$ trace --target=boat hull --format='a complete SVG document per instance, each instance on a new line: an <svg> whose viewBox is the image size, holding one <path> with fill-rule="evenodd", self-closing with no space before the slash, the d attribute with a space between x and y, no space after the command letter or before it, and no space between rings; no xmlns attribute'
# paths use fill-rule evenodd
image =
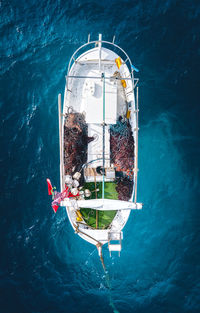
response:
<svg viewBox="0 0 200 313"><path fill-rule="evenodd" d="M133 142L137 143L137 112L135 103L134 86L134 81L130 79L131 73L123 59L121 59L122 63L120 71L115 60L120 56L110 49L104 48L100 46L89 50L79 56L71 67L68 72L64 98L62 126L62 141L63 145L61 151L63 160L65 156L64 139L65 130L66 116L77 113L84 117L87 125L87 134L88 138L92 138L92 130L95 130L99 137L103 136L110 144L112 134L111 127L115 127L121 119L127 118ZM92 244L96 245L100 244L103 245L109 241L109 234L114 233L118 233L122 234L122 230L127 223L131 210L117 207L116 214L108 228L109 229L93 229L86 223L77 223L77 214L76 212L79 208L76 200L66 199L62 204L66 209L71 225L80 237ZM96 168L104 166L112 169L112 148L101 145L101 141L97 142L95 147L95 142L89 144L92 152L87 148L87 168L94 168L90 165L95 163ZM132 183L131 190L126 195L126 201L133 202L134 198L136 175L137 170L134 166L130 171L128 178ZM65 186L64 182L66 174L65 161L63 161L63 165L61 169L61 189L64 190ZM134 161L137 153L137 148L134 144L132 152ZM95 183L99 178L101 182L101 176L95 173ZM104 107L98 105L103 102L109 105ZM105 156L103 164L101 155L102 150ZM103 124L104 117L104 133L100 131ZM105 88L105 92L103 95L103 88ZM89 175L83 178L88 179ZM124 77L126 84L124 87ZM118 80L114 80L117 76ZM93 156L95 153L95 161Z"/></svg>

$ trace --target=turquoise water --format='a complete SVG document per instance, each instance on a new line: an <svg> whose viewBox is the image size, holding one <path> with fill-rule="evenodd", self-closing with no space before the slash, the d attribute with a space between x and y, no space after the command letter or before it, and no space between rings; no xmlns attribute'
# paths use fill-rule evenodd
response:
<svg viewBox="0 0 200 313"><path fill-rule="evenodd" d="M12 1L0 2L1 10L1 100L0 104L1 124L1 150L0 154L1 174L1 205L0 312L11 313L113 312L112 303L120 313L132 312L143 313L198 313L200 309L200 259L199 231L200 227L199 194L199 158L200 154L199 135L199 78L200 30L199 21L200 7L197 1L108 1L22 1ZM74 234L64 210L59 209L56 216L51 208L47 193L46 178L50 177L55 185L59 187L59 150L57 108L57 94L64 91L66 69L70 57L74 50L87 41L87 35L91 32L91 39L97 39L100 31L104 40L112 40L112 36L116 34L116 41L129 55L134 65L139 68L140 87L139 91L140 119L138 200L144 203L143 210L132 213L124 231L123 248L121 258L108 256L107 247L104 248L105 262L110 276L111 292L107 286L106 279L95 248Z"/></svg>

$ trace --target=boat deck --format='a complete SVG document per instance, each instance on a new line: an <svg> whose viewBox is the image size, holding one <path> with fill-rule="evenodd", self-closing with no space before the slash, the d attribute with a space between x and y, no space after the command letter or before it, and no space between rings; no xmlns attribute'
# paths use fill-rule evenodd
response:
<svg viewBox="0 0 200 313"><path fill-rule="evenodd" d="M122 167L119 163L120 159L114 156L111 146L111 127L118 126L121 117L126 120L127 109L131 102L130 128L133 130L136 126L135 111L135 101L133 91L133 84L131 80L126 80L127 86L123 88L121 78L131 77L126 63L123 63L119 70L114 60L119 56L114 52L102 46L101 51L98 47L87 51L77 58L71 68L67 78L65 91L63 113L66 117L70 113L78 113L83 116L87 126L87 132L88 138L94 137L94 140L89 142L87 146L87 161L84 170L84 180L83 189L89 189L92 193L89 199L103 198L102 193L102 175L98 175L97 168L102 166L102 160L99 163L95 161L102 158L103 154L102 138L103 134L102 128L105 126L105 148L104 152L105 160L104 168L110 176L108 180L104 176L104 193L105 199L119 199L125 193L128 202L133 196L133 176L131 176L131 183L127 184L128 176L127 180L123 182L124 176L118 180L112 176L112 169L115 168L114 173L118 171L122 173ZM104 245L109 239L109 232L120 232L126 223L130 214L130 210L124 210L100 211L89 208L79 208L75 199L65 203L68 215L73 228L79 227L79 235L86 240L95 245L99 240ZM115 128L112 136L113 144L118 141L118 134ZM82 220L77 218L77 212L81 212ZM126 190L120 193L119 188ZM134 145L131 153L133 154ZM101 58L98 57L101 52ZM112 162L117 164L113 166ZM114 79L118 76L118 80ZM106 79L103 79L103 74ZM65 172L63 179L65 179Z"/></svg>
<svg viewBox="0 0 200 313"><path fill-rule="evenodd" d="M102 125L93 123L95 124L88 124L88 136L90 137L94 137L94 140L89 143L88 146L87 157L88 167L94 167L94 166L93 162L95 161L95 166L95 167L100 166L102 166L103 145L103 139L102 141L103 133ZM110 167L110 140L109 125L105 126L105 167ZM99 161L96 161L94 160L98 160Z"/></svg>
<svg viewBox="0 0 200 313"><path fill-rule="evenodd" d="M115 62L116 55L114 53L108 56L107 49L102 48L102 54L101 71L99 68L99 63L97 56L98 50L94 49L87 57L91 59L90 63L86 57L83 57L75 63L71 71L70 76L75 76L74 78L70 77L67 82L67 86L65 94L65 99L64 103L67 104L64 108L64 113L67 113L69 105L75 111L87 114L86 115L86 123L102 123L103 115L102 106L98 105L103 101L103 81L101 78L101 73L104 73L105 77L113 77L117 73L123 77L129 77L130 74L126 65L121 65L120 72ZM124 90L120 80L115 81L114 79L112 80L106 80L105 85L105 96L106 124L115 124L118 117L125 114L127 109L125 104L126 98ZM128 80L126 91L127 95L132 89L132 83ZM105 58L110 58L107 60L103 59ZM77 78L77 76L81 77L83 78ZM82 77L88 77L85 79Z"/></svg>
<svg viewBox="0 0 200 313"><path fill-rule="evenodd" d="M115 216L117 211L111 210L113 211L98 211L93 209L87 208L81 208L80 211L84 220L91 228L98 229L107 229L113 220ZM118 194L116 190L116 183L112 182L108 182L106 183L105 184L105 198L110 199L118 199ZM95 193L95 184L93 183L86 183L84 186L85 189L88 189L93 190L90 199L102 198L102 183L97 183L96 186L96 190L98 189L97 193L96 191Z"/></svg>

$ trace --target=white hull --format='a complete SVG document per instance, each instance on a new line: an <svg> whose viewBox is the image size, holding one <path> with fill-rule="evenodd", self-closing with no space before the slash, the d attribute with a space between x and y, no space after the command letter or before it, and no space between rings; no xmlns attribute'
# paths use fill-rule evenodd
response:
<svg viewBox="0 0 200 313"><path fill-rule="evenodd" d="M133 78L133 70L130 72L128 67L123 59L119 70L114 60L120 56L113 51L107 48L102 47L101 36L97 47L88 50L79 56L69 69L67 77L64 99L63 110L64 115L70 111L77 112L84 114L88 128L88 135L91 136L95 131L98 135L98 139L88 145L88 164L92 164L93 158L97 159L96 166L102 166L102 149L104 149L105 159L104 166L110 167L109 125L116 123L120 116L126 116L127 108L125 101L131 104L129 121L131 126L135 144L134 151L135 163L132 194L129 200L130 206L123 205L121 209L117 206L117 212L113 220L108 229L91 229L86 223L82 223L77 230L77 217L76 210L78 207L78 201L67 199L61 204L66 207L66 209L71 225L80 237L94 245L103 244L114 238L111 234L120 234L120 238L115 237L121 241L122 237L122 230L127 222L130 214L132 201L136 203L137 183L137 174L138 124L138 108L135 102L134 90L135 88L134 83L138 81ZM62 121L61 160L61 189L64 190L64 183L65 176L64 172L63 151L64 116ZM123 87L120 80L107 79L112 76L116 71L120 72L121 77L126 79L126 88ZM102 127L103 117L105 122L104 137L106 147L102 147ZM89 182L91 178L88 173L87 180ZM110 244L110 251L115 250ZM104 82L102 78L102 72L105 78ZM105 95L103 95L103 88L105 88ZM105 108L102 106L104 100ZM118 251L122 250L118 247ZM101 177L96 178L101 180Z"/></svg>

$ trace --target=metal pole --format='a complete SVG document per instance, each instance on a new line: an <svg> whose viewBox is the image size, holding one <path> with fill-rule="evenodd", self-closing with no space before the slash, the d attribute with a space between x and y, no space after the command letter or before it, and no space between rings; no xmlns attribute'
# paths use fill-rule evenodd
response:
<svg viewBox="0 0 200 313"><path fill-rule="evenodd" d="M134 201L136 204L137 200L137 183L138 167L138 129L139 131L138 124L138 110L139 112L138 107L138 87L137 85L136 92L136 144L135 142L136 146L136 150L135 165L135 196Z"/></svg>
<svg viewBox="0 0 200 313"><path fill-rule="evenodd" d="M103 83L103 175L102 192L102 197L104 200L104 192L105 176L104 178L105 174L105 75L106 74L102 73Z"/></svg>
<svg viewBox="0 0 200 313"><path fill-rule="evenodd" d="M59 140L60 156L60 186L62 192L63 189L63 157L62 150L63 152L62 141L62 129L61 112L61 94L59 94L58 97L58 110L59 126Z"/></svg>
<svg viewBox="0 0 200 313"><path fill-rule="evenodd" d="M93 168L94 181L95 185L95 194L97 200L97 192L96 177L96 169ZM96 210L96 230L98 227L98 210Z"/></svg>
<svg viewBox="0 0 200 313"><path fill-rule="evenodd" d="M99 34L99 44L98 42L99 48L99 70L101 73L101 54L102 40L102 34Z"/></svg>
<svg viewBox="0 0 200 313"><path fill-rule="evenodd" d="M102 76L82 76L72 75L68 75L67 74L66 79L71 78L86 79L84 78L91 79L102 79ZM109 77L103 77L106 79L111 80L109 79L118 80L122 80L122 79L124 80L138 81L138 79L134 79L134 80L132 78L126 77L119 77L121 78L111 76Z"/></svg>

